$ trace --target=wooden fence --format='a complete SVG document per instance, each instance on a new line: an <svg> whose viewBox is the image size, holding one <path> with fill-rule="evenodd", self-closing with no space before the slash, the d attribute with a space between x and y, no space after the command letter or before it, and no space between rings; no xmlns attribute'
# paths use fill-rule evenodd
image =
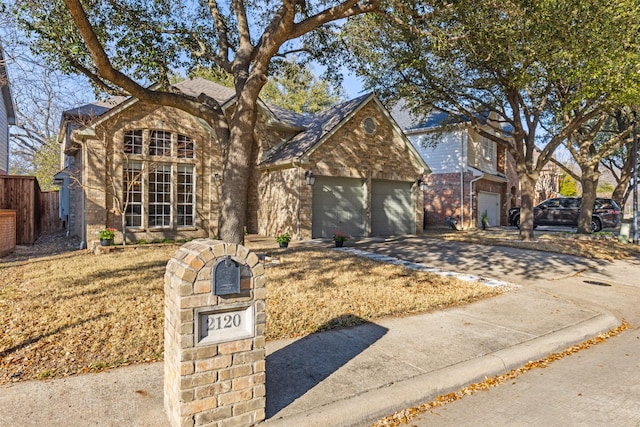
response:
<svg viewBox="0 0 640 427"><path fill-rule="evenodd" d="M55 191L40 192L40 228L42 233L53 231L62 228L62 223L59 217L59 191L55 190Z"/></svg>
<svg viewBox="0 0 640 427"><path fill-rule="evenodd" d="M2 175L0 179L0 209L16 210L16 244L20 245L33 244L41 232L51 231L61 228L62 224L58 217L58 200L57 191L47 192L42 193L36 178L31 176L24 176Z"/></svg>
<svg viewBox="0 0 640 427"><path fill-rule="evenodd" d="M14 250L16 246L16 212L11 210L0 210L0 257Z"/></svg>

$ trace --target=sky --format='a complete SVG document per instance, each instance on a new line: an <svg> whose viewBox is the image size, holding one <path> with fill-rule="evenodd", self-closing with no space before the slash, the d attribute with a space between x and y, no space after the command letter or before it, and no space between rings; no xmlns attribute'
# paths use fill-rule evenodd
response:
<svg viewBox="0 0 640 427"><path fill-rule="evenodd" d="M343 74L344 78L342 86L348 99L352 99L362 95L364 90L361 80L346 69L343 68Z"/></svg>

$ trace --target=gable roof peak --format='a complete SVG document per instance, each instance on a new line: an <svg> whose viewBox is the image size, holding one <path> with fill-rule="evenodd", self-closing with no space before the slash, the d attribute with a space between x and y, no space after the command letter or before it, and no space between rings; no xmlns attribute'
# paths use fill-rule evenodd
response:
<svg viewBox="0 0 640 427"><path fill-rule="evenodd" d="M374 93L368 93L355 98L341 103L309 116L304 130L268 154L261 163L262 165L284 163L296 160L308 154L318 146L329 136L343 124L354 115L367 103L372 99L377 99Z"/></svg>

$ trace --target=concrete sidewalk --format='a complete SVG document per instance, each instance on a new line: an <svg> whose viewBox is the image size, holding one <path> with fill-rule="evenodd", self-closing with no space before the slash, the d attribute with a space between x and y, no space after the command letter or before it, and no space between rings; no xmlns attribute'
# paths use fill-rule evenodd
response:
<svg viewBox="0 0 640 427"><path fill-rule="evenodd" d="M299 340L270 343L267 361L267 426L355 426L366 425L393 412L429 401L439 395L458 390L463 386L510 370L619 325L615 317L583 308L536 290L520 288L495 298L474 303L464 307L403 318L390 319L350 329L313 335Z"/></svg>
<svg viewBox="0 0 640 427"><path fill-rule="evenodd" d="M572 302L539 287L525 286L510 290L501 296L446 310L401 318L393 318L348 329L319 333L295 340L286 340L267 343L267 426L364 426L396 411L432 400L437 395L460 389L464 385L507 371L613 328L619 324L618 319L604 310ZM0 387L0 426L168 426L163 410L162 363L119 368L106 372L53 380L23 382Z"/></svg>

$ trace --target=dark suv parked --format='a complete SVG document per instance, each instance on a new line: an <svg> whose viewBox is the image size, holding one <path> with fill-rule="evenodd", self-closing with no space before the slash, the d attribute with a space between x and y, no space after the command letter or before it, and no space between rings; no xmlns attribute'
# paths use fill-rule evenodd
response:
<svg viewBox="0 0 640 427"><path fill-rule="evenodd" d="M551 225L558 226L577 227L578 218L580 213L580 208L581 198L569 197L562 197L545 200L534 208L534 227L540 225ZM621 216L621 212L618 206L612 199L596 198L592 214L591 227L592 232L597 232L604 228L611 228L616 227L620 224ZM509 224L519 228L520 224L520 208L513 208L509 210Z"/></svg>

